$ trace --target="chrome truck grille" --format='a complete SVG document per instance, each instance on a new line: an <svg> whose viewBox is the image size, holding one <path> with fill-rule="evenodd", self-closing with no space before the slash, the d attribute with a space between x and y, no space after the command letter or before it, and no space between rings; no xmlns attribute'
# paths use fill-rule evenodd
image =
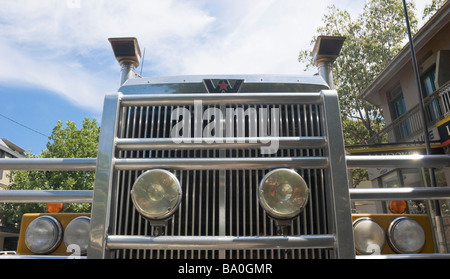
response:
<svg viewBox="0 0 450 279"><path fill-rule="evenodd" d="M106 98L102 127L111 125L115 127L98 150L106 150L104 154L99 154L97 168L92 217L92 234L104 235L91 245L90 255L97 253L98 257L162 259L160 258L235 258L266 259L329 258L354 256L347 181L345 164L336 164L340 159L345 161L336 95L331 91L319 93L290 93L230 94L225 101L220 94L110 95ZM131 200L130 191L135 179L145 171L152 168L161 168L173 172L181 183L183 194L179 208L167 224L162 235L155 235L155 228L137 212ZM293 168L304 178L310 189L309 202L300 215L291 221L282 234L277 229L276 222L270 218L260 205L258 198L258 186L264 175L271 170L282 167ZM227 109L241 109L250 113L244 118L225 119L220 123L234 124L234 132L243 127L239 138L232 139L224 135L229 141L198 141L174 143L170 133L176 122L171 117L173 110L183 107L192 113L192 136L196 125L204 130L209 120L198 122L194 111L200 107L192 101L202 99L202 111L213 108L226 114ZM253 142L254 128L259 131L262 124L256 120L262 115L261 108L269 112L269 119L276 117L279 130L277 152L270 154L262 154L263 141L258 135ZM332 133L338 144L331 144L327 137ZM332 126L324 120L330 117L334 120ZM112 114L107 120L108 105ZM107 208L99 210L98 203Z"/></svg>
<svg viewBox="0 0 450 279"><path fill-rule="evenodd" d="M278 234L274 223L259 206L257 194L258 185L262 178L270 169L246 170L227 170L173 170L182 185L184 195L179 209L166 228L165 235L172 236L214 236L218 235L243 236L273 236ZM174 106L137 107L133 106L122 108L122 122L119 137L124 139L133 138L143 138L170 139L170 131L174 124L170 117ZM233 149L224 150L215 149L193 150L155 150L123 151L119 152L119 158L257 158L263 159L270 157L298 157L323 156L323 149L280 149L277 153L264 155L257 149ZM303 214L292 221L289 235L328 234L323 169L300 169L299 172L310 186L312 198ZM118 171L118 189L116 219L116 235L153 235L153 229L146 220L135 211L130 196L130 188L142 171ZM282 137L323 137L319 105L267 105L265 109L278 108L281 113L280 124ZM293 249L253 250L226 250L225 258L327 258L329 252L325 249ZM121 250L116 252L116 257L165 258L216 258L220 256L218 250L205 250L171 251L155 249L157 250ZM246 117L243 121L246 137L249 137L249 128L256 122ZM252 106L256 113L262 106ZM235 106L231 108L241 108L248 111L248 107ZM188 106L188 111L194 111L194 107ZM208 124L203 122L202 129ZM221 109L220 105L213 108ZM253 117L260 117L257 113Z"/></svg>

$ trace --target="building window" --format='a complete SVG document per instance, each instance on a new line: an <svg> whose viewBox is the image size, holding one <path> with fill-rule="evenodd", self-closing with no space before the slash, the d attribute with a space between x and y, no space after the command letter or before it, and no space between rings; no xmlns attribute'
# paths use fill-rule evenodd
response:
<svg viewBox="0 0 450 279"><path fill-rule="evenodd" d="M423 74L421 78L421 82L423 97L425 98L429 96L435 92L436 90L435 82L436 70L436 65L433 65L430 69ZM442 116L442 112L439 103L439 99L434 99L436 100L431 100L431 102L426 106L427 116L429 121L433 121L433 122L437 120Z"/></svg>
<svg viewBox="0 0 450 279"><path fill-rule="evenodd" d="M391 112L392 116L392 121L399 118L402 115L406 113L406 107L402 91L400 86L388 94L388 98L390 103ZM399 122L395 127L394 131L395 137L397 141L405 139L410 133L410 126L409 119L404 119Z"/></svg>
<svg viewBox="0 0 450 279"><path fill-rule="evenodd" d="M435 75L436 67L435 65L430 69L426 72L426 73L422 75L421 80L422 85L423 95L424 98L430 95L435 91L436 91L435 82Z"/></svg>

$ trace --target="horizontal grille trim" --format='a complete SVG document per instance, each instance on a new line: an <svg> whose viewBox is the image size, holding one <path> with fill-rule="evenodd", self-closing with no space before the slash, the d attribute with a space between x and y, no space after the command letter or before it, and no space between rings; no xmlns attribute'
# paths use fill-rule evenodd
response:
<svg viewBox="0 0 450 279"><path fill-rule="evenodd" d="M284 104L321 104L323 101L323 97L321 93L279 93L275 94L271 93L231 93L227 94L150 94L128 95L121 95L121 106L159 106L170 105L174 106L193 105L195 101L201 100L203 105L261 105Z"/></svg>
<svg viewBox="0 0 450 279"><path fill-rule="evenodd" d="M240 138L189 138L190 142L185 142L175 143L173 139L167 138L146 139L138 138L116 138L116 147L120 150L163 150L196 149L194 150L203 149L226 148L258 148L270 145L270 143L264 143L266 142L275 141L279 142L279 148L325 148L327 144L327 141L325 137L271 137L267 138L259 137L252 138L246 137Z"/></svg>
<svg viewBox="0 0 450 279"><path fill-rule="evenodd" d="M209 250L232 249L294 249L301 248L305 249L316 248L334 248L336 238L334 235L313 235L291 236L238 237L230 236L161 236L157 237L137 236L116 236L107 236L107 246L111 249L192 249Z"/></svg>
<svg viewBox="0 0 450 279"><path fill-rule="evenodd" d="M154 167L184 170L197 170L232 169L237 170L246 169L279 168L283 167L302 168L326 168L328 165L328 157L271 157L267 158L192 158L170 159L162 159L158 158L154 159L115 159L115 170L146 170Z"/></svg>

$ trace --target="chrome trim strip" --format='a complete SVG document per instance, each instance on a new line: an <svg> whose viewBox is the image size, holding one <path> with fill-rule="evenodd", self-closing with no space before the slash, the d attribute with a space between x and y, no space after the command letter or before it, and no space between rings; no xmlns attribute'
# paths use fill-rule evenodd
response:
<svg viewBox="0 0 450 279"><path fill-rule="evenodd" d="M76 203L92 203L93 191L91 190L5 190L0 192L0 202L25 203L55 202Z"/></svg>
<svg viewBox="0 0 450 279"><path fill-rule="evenodd" d="M387 155L346 155L347 166L349 169L358 168L372 168L383 167L387 168L404 167L412 168L429 167L450 167L450 155L397 155L393 156ZM48 171L91 171L96 169L96 164L97 158L9 158L5 159L0 159L0 169L5 170L25 170ZM136 140L132 139L128 140L120 139L120 145L125 150L137 148L141 144L145 146L150 143L144 140L140 143ZM306 146L316 141L322 144L320 138L304 139L300 137L300 141L303 141ZM161 144L166 144L169 140L165 139L161 139ZM292 139L286 138L287 143ZM282 142L284 138L279 138Z"/></svg>
<svg viewBox="0 0 450 279"><path fill-rule="evenodd" d="M0 260L7 259L87 259L87 257L85 256L76 256L72 255L66 256L46 255L0 255Z"/></svg>
<svg viewBox="0 0 450 279"><path fill-rule="evenodd" d="M244 104L251 105L291 104L318 104L322 103L322 95L319 93L275 93L240 93L218 94L146 94L124 95L121 98L121 106L173 106L194 105L194 101L202 100L202 105L240 105Z"/></svg>
<svg viewBox="0 0 450 279"><path fill-rule="evenodd" d="M96 166L96 158L8 158L6 159L0 159L0 169L5 170L25 170L48 171L61 171L65 170L74 171L90 171L95 170Z"/></svg>
<svg viewBox="0 0 450 279"><path fill-rule="evenodd" d="M116 138L116 147L121 150L163 150L186 149L206 149L229 148L259 148L265 146L270 146L272 141L277 141L279 144L279 148L323 148L327 146L327 141L325 137L242 137L226 138L189 138L189 142L176 143L170 138L148 138L144 139L140 138Z"/></svg>
<svg viewBox="0 0 450 279"><path fill-rule="evenodd" d="M355 188L349 189L351 200L356 201L404 199L420 199L424 200L443 199L450 199L450 187L445 186L443 187L414 187L392 188L376 188L360 189ZM92 203L93 195L93 190L6 190L4 191L0 191L0 202L22 203L45 202L87 203Z"/></svg>
<svg viewBox="0 0 450 279"><path fill-rule="evenodd" d="M450 259L450 253L444 253L440 254L436 253L423 253L419 254L395 254L375 255L356 255L356 259Z"/></svg>
<svg viewBox="0 0 450 279"><path fill-rule="evenodd" d="M266 236L258 237L214 236L161 236L157 237L141 236L125 236L111 235L107 237L107 248L112 249L202 249L211 250L234 249L275 249L314 248L334 248L336 239L334 235L314 235L292 236Z"/></svg>
<svg viewBox="0 0 450 279"><path fill-rule="evenodd" d="M450 199L450 187L446 186L442 187L410 187L388 188L354 188L350 189L350 196L352 200L366 200L364 201L373 200L399 200L403 199L420 200L446 199Z"/></svg>
<svg viewBox="0 0 450 279"><path fill-rule="evenodd" d="M265 169L286 167L303 168L326 168L328 165L328 159L325 157L268 157L266 158L193 158L171 159L161 159L157 158L153 159L115 159L115 166L116 170L145 170L157 167L181 170L209 170L218 169L216 170L227 169L239 170L246 169Z"/></svg>
<svg viewBox="0 0 450 279"><path fill-rule="evenodd" d="M157 84L172 84L195 83L203 83L203 80L208 79L224 79L228 80L243 79L247 83L256 83L260 84L275 83L308 84L321 85L325 87L328 87L327 83L323 79L323 78L317 75L310 76L300 75L290 75L268 74L252 74L244 75L230 74L224 75L220 74L209 74L207 75L189 75L167 76L154 76L128 80L127 83L122 87L131 87L136 85Z"/></svg>
<svg viewBox="0 0 450 279"><path fill-rule="evenodd" d="M349 168L394 168L400 167L409 168L432 167L450 167L450 155L397 155L393 156L387 155L350 155L346 156L347 166Z"/></svg>

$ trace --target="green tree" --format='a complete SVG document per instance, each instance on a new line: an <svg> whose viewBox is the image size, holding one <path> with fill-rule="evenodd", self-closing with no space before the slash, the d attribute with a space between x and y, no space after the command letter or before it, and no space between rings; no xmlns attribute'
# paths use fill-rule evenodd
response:
<svg viewBox="0 0 450 279"><path fill-rule="evenodd" d="M66 126L60 121L58 121L52 132L46 147L38 157L29 153L28 158L95 158L97 154L99 131L100 129L95 119L84 118L82 126L79 130L73 121L67 121ZM11 171L11 184L9 189L16 190L93 190L95 171ZM11 224L20 223L21 218L24 213L37 213L46 211L46 204L34 203L8 203L0 206L1 217L5 224ZM63 212L85 212L90 211L90 204L69 203L64 205Z"/></svg>
<svg viewBox="0 0 450 279"><path fill-rule="evenodd" d="M340 9L334 5L330 6L323 18L323 25L316 30L319 35L340 36L345 36L346 40L339 56L333 65L334 80L339 96L343 126L344 140L346 145L369 144L369 140L377 134L384 126L384 120L380 109L362 98L361 94L364 90L385 67L406 43L407 33L404 14L403 4L401 0L368 0L365 5L363 11L357 18L353 19L348 11ZM415 15L415 4L408 0L408 10L412 32L416 32L418 22ZM311 50L301 50L299 56L299 62L306 63L308 69L313 67ZM356 185L367 177L365 170L354 170L353 175L353 184ZM312 40L311 45L316 42L316 37Z"/></svg>
<svg viewBox="0 0 450 279"><path fill-rule="evenodd" d="M431 18L437 10L438 10L449 0L432 0L431 3L425 6L422 18L423 20L427 20Z"/></svg>
<svg viewBox="0 0 450 279"><path fill-rule="evenodd" d="M365 5L362 13L354 20L348 11L337 8L335 5L329 6L327 12L323 18L324 25L317 28L317 33L321 35L345 36L346 40L339 56L333 66L333 72L338 92L344 126L345 143L349 145L358 144L367 144L369 139L382 129L384 122L382 114L379 108L369 103L361 97L361 93L399 51L404 46L407 35L402 0L369 0ZM313 67L311 50L302 50L299 55L299 62L307 62L307 69ZM417 20L415 16L415 6L410 0L408 8L412 30L417 30ZM312 39L312 45L316 39Z"/></svg>

